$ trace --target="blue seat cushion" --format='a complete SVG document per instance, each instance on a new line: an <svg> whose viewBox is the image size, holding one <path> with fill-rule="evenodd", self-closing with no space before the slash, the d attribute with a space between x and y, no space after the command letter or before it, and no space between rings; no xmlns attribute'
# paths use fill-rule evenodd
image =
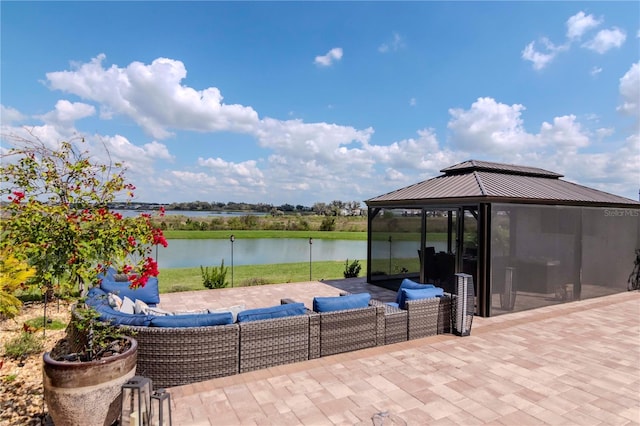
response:
<svg viewBox="0 0 640 426"><path fill-rule="evenodd" d="M313 300L313 310L316 312L327 312L351 309L363 308L368 307L371 297L369 293L359 293L342 296L330 297L315 297Z"/></svg>
<svg viewBox="0 0 640 426"><path fill-rule="evenodd" d="M150 322L150 326L155 327L198 327L222 325L233 324L233 317L231 312L225 312L223 313L190 314L159 316L152 316Z"/></svg>
<svg viewBox="0 0 640 426"><path fill-rule="evenodd" d="M435 288L419 289L402 289L400 301L398 305L405 310L405 302L407 301L439 297L443 296L444 292L442 288L434 287Z"/></svg>
<svg viewBox="0 0 640 426"><path fill-rule="evenodd" d="M99 321L109 322L115 325L142 326L149 326L151 322L152 317L147 315L137 314L127 314L114 310L108 303L104 304L93 305L93 308L100 314Z"/></svg>
<svg viewBox="0 0 640 426"><path fill-rule="evenodd" d="M238 313L237 318L237 323L252 321L284 317L302 315L306 313L306 309L303 303L290 303L270 307L245 310Z"/></svg>
<svg viewBox="0 0 640 426"><path fill-rule="evenodd" d="M396 298L396 303L403 307L404 303L400 303L401 294L403 289L420 289L435 288L435 286L431 284L426 284L418 283L409 279L404 279L401 284L398 290Z"/></svg>
<svg viewBox="0 0 640 426"><path fill-rule="evenodd" d="M160 298L159 294L158 281L157 277L150 277L145 286L140 288L132 289L129 287L130 283L126 282L119 282L111 281L107 279L103 279L101 285L102 290L108 293L116 293L120 298L129 297L132 301L141 300L150 306L154 306L160 303Z"/></svg>

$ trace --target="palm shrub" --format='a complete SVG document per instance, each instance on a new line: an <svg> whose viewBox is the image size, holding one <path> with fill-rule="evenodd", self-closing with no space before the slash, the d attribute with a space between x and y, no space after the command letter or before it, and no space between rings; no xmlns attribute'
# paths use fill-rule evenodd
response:
<svg viewBox="0 0 640 426"><path fill-rule="evenodd" d="M219 268L214 266L210 269L207 267L200 266L202 279L204 287L211 289L215 289L222 288L226 287L226 275L228 271L228 267L224 267L224 259L223 259Z"/></svg>
<svg viewBox="0 0 640 426"><path fill-rule="evenodd" d="M8 248L4 248L0 253L0 316L11 318L15 317L19 312L22 305L22 301L15 296L17 292L35 272L26 262L19 260L11 254Z"/></svg>
<svg viewBox="0 0 640 426"><path fill-rule="evenodd" d="M351 278L358 277L359 274L361 270L361 266L358 260L355 260L352 262L350 264L348 258L345 263L345 269L343 273L345 279L346 278Z"/></svg>

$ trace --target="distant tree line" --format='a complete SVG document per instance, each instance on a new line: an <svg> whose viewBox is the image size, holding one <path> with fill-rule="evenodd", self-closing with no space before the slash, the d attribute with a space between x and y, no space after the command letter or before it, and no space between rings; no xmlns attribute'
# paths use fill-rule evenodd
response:
<svg viewBox="0 0 640 426"><path fill-rule="evenodd" d="M329 216L359 216L364 214L359 201L346 202L338 200L335 200L329 203L317 202L310 207L298 204L299 205L284 204L276 206L272 204L260 203L255 204L240 202L215 202L197 201L173 203L164 206L166 210L201 211L240 211L264 213L275 215L296 213L303 214L313 214Z"/></svg>

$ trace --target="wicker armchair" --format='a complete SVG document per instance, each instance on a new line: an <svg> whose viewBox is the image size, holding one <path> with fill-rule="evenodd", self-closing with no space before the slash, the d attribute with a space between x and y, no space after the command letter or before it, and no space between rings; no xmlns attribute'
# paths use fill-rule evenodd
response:
<svg viewBox="0 0 640 426"><path fill-rule="evenodd" d="M408 340L411 340L424 337L451 332L452 316L452 296L445 293L446 296L407 301L405 305L405 309L407 313L407 318Z"/></svg>

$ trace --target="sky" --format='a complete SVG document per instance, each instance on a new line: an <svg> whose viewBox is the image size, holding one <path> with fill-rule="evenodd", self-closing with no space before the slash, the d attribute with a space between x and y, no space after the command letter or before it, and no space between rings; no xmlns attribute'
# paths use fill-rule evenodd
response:
<svg viewBox="0 0 640 426"><path fill-rule="evenodd" d="M23 2L1 1L0 121L3 151L10 147L10 136L36 137L48 145L83 137L94 158L103 158L105 147L113 159L127 164L127 179L136 186L136 201L166 203L192 201L312 205L317 202L361 201L440 175L440 169L471 159L538 167L563 174L567 180L637 200L640 187L640 2L479 2Z"/></svg>

